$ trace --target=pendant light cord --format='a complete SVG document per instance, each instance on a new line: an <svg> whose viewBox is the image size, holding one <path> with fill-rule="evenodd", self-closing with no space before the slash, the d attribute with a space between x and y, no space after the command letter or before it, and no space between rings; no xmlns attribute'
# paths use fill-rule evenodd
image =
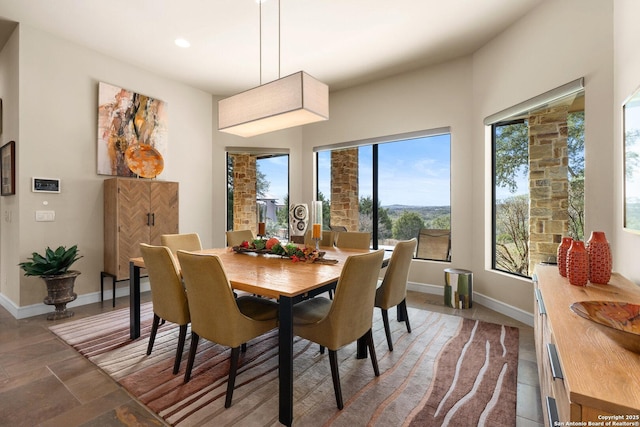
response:
<svg viewBox="0 0 640 427"><path fill-rule="evenodd" d="M260 76L259 80L261 86L262 84L262 4L265 0L259 0L259 69ZM280 0L278 0L278 79L282 78L281 77L281 23L281 5Z"/></svg>
<svg viewBox="0 0 640 427"><path fill-rule="evenodd" d="M262 4L263 0L260 0L259 3L259 84L262 85Z"/></svg>
<svg viewBox="0 0 640 427"><path fill-rule="evenodd" d="M281 77L281 5L280 0L278 0L278 79L282 78Z"/></svg>

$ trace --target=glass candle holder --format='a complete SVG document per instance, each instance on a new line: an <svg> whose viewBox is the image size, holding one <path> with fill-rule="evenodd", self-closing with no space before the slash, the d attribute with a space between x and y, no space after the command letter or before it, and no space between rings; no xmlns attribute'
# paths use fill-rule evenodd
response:
<svg viewBox="0 0 640 427"><path fill-rule="evenodd" d="M319 247L319 242L322 237L322 201L312 201L312 239L314 239L316 243L316 249L320 248Z"/></svg>

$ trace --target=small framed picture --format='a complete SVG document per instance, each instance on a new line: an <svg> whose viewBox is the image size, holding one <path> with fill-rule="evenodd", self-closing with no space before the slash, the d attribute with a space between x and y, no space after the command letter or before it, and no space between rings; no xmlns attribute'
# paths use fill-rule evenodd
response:
<svg viewBox="0 0 640 427"><path fill-rule="evenodd" d="M11 141L0 148L0 196L15 195L15 141Z"/></svg>

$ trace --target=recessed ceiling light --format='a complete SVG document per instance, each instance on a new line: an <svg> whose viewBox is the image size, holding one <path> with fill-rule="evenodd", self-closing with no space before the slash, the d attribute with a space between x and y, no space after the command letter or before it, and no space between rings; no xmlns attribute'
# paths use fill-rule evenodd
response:
<svg viewBox="0 0 640 427"><path fill-rule="evenodd" d="M175 44L180 47L182 48L186 48L190 47L190 42L185 39L181 38L179 38L175 40Z"/></svg>

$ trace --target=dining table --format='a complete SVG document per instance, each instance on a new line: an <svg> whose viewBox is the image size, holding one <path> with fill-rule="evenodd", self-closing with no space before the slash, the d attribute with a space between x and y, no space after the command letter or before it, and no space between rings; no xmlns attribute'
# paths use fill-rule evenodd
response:
<svg viewBox="0 0 640 427"><path fill-rule="evenodd" d="M279 422L290 427L293 420L293 306L303 300L334 289L336 285L348 256L371 252L365 249L353 249L326 247L319 250L324 253L323 258L330 262L305 262L275 255L250 252L236 253L230 248L205 249L195 252L207 254L214 254L220 257L225 271L233 289L277 300L278 304L279 352ZM130 338L135 339L140 336L140 283L141 271L145 266L143 257L130 259ZM367 358L367 348L364 340L358 340L357 358ZM388 264L391 252L386 251L381 269Z"/></svg>

